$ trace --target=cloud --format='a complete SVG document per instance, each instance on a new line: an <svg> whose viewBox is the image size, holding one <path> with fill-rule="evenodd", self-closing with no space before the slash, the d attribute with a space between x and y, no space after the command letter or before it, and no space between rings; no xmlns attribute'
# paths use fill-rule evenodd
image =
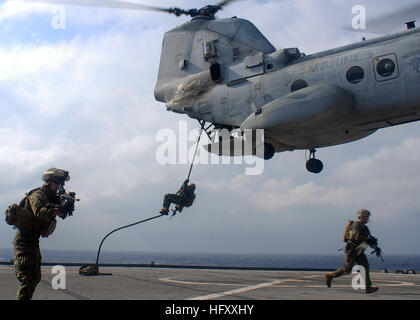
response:
<svg viewBox="0 0 420 320"><path fill-rule="evenodd" d="M159 145L155 138L159 129L168 128L178 132L178 120L186 120L185 116L167 112L164 105L154 100L153 91L156 80L163 32L188 19L148 13L113 13L97 9L88 10L68 7L68 29L62 33L49 29L34 29L35 39L0 44L0 106L2 113L0 120L0 206L4 208L21 198L23 193L41 184L40 177L44 170L53 166L70 170L72 177L67 187L75 191L81 199L74 217L61 223L52 241L45 241L46 248L77 249L81 247L95 249L99 236L114 228L157 213L166 192L176 192L189 170L189 165L160 165L156 162L155 153ZM335 249L333 226L344 224L361 206L378 213L380 223L390 221L398 214L411 218L401 223L401 230L416 221L417 160L420 144L414 126L404 130L393 128L368 139L343 146L325 149L317 154L327 158L325 171L317 177L304 171L304 152L284 153L266 163L263 176L244 176L244 165L199 165L194 167L192 179L197 185L197 202L177 218L120 234L106 247L116 249L174 251L234 251L289 252L294 249L304 252ZM336 1L329 12L315 2L237 1L218 14L224 17L235 15L251 19L278 48L303 45L310 52L332 47L337 43L351 42L354 36L343 33L328 24L348 15L347 8ZM35 22L32 13L7 13L1 5L0 16L12 24L24 17L27 24ZM0 248L9 245L10 230L4 224L0 226ZM208 1L183 1L178 5L185 8L204 6ZM189 118L188 129L197 128L197 123ZM155 5L166 6L164 0Z"/></svg>
<svg viewBox="0 0 420 320"><path fill-rule="evenodd" d="M49 160L47 160L55 157L59 153L60 147L60 141L55 139L51 140L46 143L40 139L21 130L20 132L14 130L0 129L0 164L2 167L21 166L24 168L23 172L31 170L41 165L45 165ZM43 149L38 148L42 145Z"/></svg>
<svg viewBox="0 0 420 320"><path fill-rule="evenodd" d="M76 52L73 48L66 46L63 42L55 45L22 45L20 44L13 47L0 48L0 68L2 71L0 75L0 82L13 81L20 81L28 78L29 77L39 76L38 73L43 72L60 72L60 69L66 61L74 58Z"/></svg>
<svg viewBox="0 0 420 320"><path fill-rule="evenodd" d="M374 154L357 157L338 165L327 177L324 183L318 183L312 180L299 184L289 178L282 178L260 179L259 183L246 183L247 177L236 177L230 181L206 182L213 191L226 190L240 194L243 201L242 207L254 206L263 212L270 213L298 210L304 208L319 212L328 207L338 210L349 209L353 211L357 208L366 207L378 213L383 218L388 220L397 217L404 211L416 209L420 210L417 200L417 191L420 187L420 181L414 178L418 171L418 160L420 156L420 138L407 138L396 146L385 146L377 150Z"/></svg>
<svg viewBox="0 0 420 320"><path fill-rule="evenodd" d="M7 0L0 4L0 23L6 20L17 19L21 20L31 15L37 14L36 15L42 14L51 13L51 6L45 4L39 3L32 3L19 0Z"/></svg>
<svg viewBox="0 0 420 320"><path fill-rule="evenodd" d="M72 173L71 187L79 187L77 191L84 199L82 206L96 215L95 202L110 198L120 199L134 190L139 190L139 184L146 185L156 178L150 175L158 166L154 160L155 134L158 128L166 122L171 125L170 120L165 120L166 109L154 101L153 92L154 80L146 76L157 71L158 57L151 51L159 48L157 43L155 48L147 41L157 36L152 29L141 34L129 35L113 31L93 37L76 37L71 40L54 43L10 45L0 50L2 75L0 81L0 91L8 94L2 97L1 106L4 111L0 133L0 171L2 188L9 184L18 189L28 188L28 176L38 185L41 172L51 166L68 168ZM147 42L139 42L137 37L141 37ZM3 207L8 202L4 197Z"/></svg>

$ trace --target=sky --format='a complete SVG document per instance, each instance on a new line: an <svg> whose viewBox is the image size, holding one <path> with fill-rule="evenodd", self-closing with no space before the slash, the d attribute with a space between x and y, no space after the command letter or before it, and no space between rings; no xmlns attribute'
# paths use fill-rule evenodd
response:
<svg viewBox="0 0 420 320"><path fill-rule="evenodd" d="M71 179L66 185L67 191L75 191L80 199L73 216L59 221L55 234L41 241L41 249L68 250L96 250L103 236L115 228L156 215L160 211L164 194L176 192L188 174L189 164L160 165L155 156L162 143L156 138L163 128L177 132L181 122L191 131L199 126L195 120L167 111L164 104L155 101L153 92L157 77L163 35L168 30L187 21L187 17L177 17L157 12L65 6L65 29L55 29L57 14L55 6L14 1L0 1L0 206L3 210L23 197L25 192L42 185L41 173L52 166L70 171ZM343 246L342 235L348 220L355 219L358 209L365 208L372 212L370 231L377 237L384 254L419 254L420 203L417 199L420 186L420 127L418 122L381 130L367 138L352 143L318 150L317 155L324 163L324 171L318 176L305 171L305 151L279 153L265 164L263 174L254 176L244 175L247 165L205 164L194 166L191 179L197 186L195 204L172 219L164 217L114 234L105 241L102 251L136 251L209 253L334 254ZM349 1L325 0L269 1L243 0L234 2L217 15L222 18L236 16L252 21L277 49L295 47L308 54L359 41L363 35L371 38L379 35L357 33L345 30L353 20L352 7L356 4L366 5L368 18L409 6L417 1ZM197 8L206 5L208 1L145 1L140 3L165 7ZM0 248L11 248L15 231L5 223L0 223ZM189 141L188 148L194 148L194 141Z"/></svg>

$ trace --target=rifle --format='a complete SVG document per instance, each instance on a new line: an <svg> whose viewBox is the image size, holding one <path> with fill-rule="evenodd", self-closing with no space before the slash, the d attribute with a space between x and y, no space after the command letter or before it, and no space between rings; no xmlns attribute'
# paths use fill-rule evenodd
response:
<svg viewBox="0 0 420 320"><path fill-rule="evenodd" d="M381 253L381 249L379 247L377 248L371 252L371 254L376 253L376 256L381 259L382 262L384 262L384 260Z"/></svg>
<svg viewBox="0 0 420 320"><path fill-rule="evenodd" d="M64 220L67 216L72 216L73 214L75 201L80 201L80 199L76 198L76 194L77 193L73 192L66 193L65 189L64 188L61 184L58 191L58 195L60 200L60 204L53 206L59 209L61 214L61 218Z"/></svg>
<svg viewBox="0 0 420 320"><path fill-rule="evenodd" d="M370 236L370 237L367 242L373 249L374 247L374 249L371 253L371 254L376 253L376 256L381 259L382 262L384 262L384 260L381 253L381 250L378 246L378 239L374 237Z"/></svg>

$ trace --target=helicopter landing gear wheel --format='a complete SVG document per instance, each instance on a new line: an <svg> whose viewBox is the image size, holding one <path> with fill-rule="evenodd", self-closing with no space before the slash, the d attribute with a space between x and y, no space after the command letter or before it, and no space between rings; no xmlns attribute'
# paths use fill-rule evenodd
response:
<svg viewBox="0 0 420 320"><path fill-rule="evenodd" d="M315 158L316 149L312 149L308 151L310 151L310 155L309 159L306 163L306 167L309 172L317 174L321 172L323 169L323 164L320 160Z"/></svg>
<svg viewBox="0 0 420 320"><path fill-rule="evenodd" d="M272 159L275 154L275 150L274 146L268 143L264 143L264 160L268 160Z"/></svg>

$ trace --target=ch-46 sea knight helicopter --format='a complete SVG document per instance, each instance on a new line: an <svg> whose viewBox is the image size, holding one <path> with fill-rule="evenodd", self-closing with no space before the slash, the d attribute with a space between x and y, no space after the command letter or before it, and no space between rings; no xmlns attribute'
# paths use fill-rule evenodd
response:
<svg viewBox="0 0 420 320"><path fill-rule="evenodd" d="M415 21L407 24L409 30L309 55L302 54L297 48L276 49L250 21L237 18L220 19L215 17L216 13L234 0L225 0L215 5L211 5L198 9L160 8L119 1L95 1L96 6L162 11L180 15L190 16L191 20L165 33L163 43L157 82L154 93L156 100L165 103L167 110L187 115L198 120L207 133L211 129L264 129L264 159L270 159L278 152L298 150L310 150L310 155L305 167L312 173L322 172L323 163L315 157L316 149L350 142L372 135L378 129L420 120L420 29L415 28ZM232 150L220 151L219 142L215 141L206 148L220 155L232 156ZM82 4L75 0L45 1L72 4ZM82 3L89 5L93 0Z"/></svg>

